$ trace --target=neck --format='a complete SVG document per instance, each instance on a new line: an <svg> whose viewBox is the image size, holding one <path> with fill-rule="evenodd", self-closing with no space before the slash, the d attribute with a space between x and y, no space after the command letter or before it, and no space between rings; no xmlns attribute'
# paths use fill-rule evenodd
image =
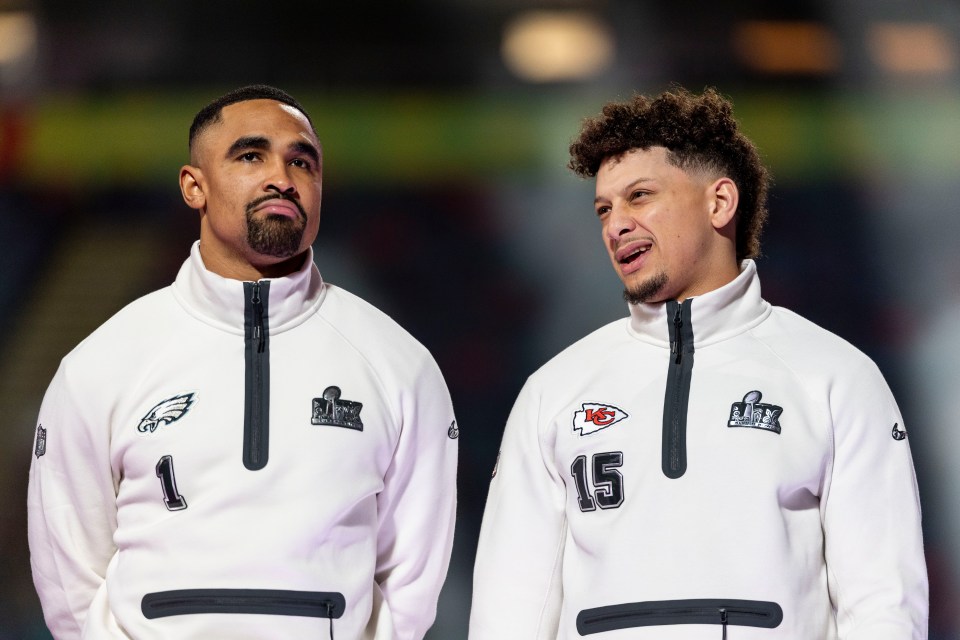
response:
<svg viewBox="0 0 960 640"><path fill-rule="evenodd" d="M281 259L275 262L252 260L245 256L238 254L227 257L205 249L205 244L201 241L200 248L200 254L206 269L225 278L243 281L256 281L266 278L280 278L289 275L301 269L309 252L305 251L286 259Z"/></svg>

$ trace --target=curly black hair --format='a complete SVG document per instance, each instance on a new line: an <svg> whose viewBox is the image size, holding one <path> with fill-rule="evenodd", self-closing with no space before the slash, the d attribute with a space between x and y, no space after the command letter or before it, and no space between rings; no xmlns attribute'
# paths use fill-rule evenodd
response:
<svg viewBox="0 0 960 640"><path fill-rule="evenodd" d="M605 159L618 157L631 150L662 146L668 150L667 158L671 164L688 171L711 171L730 178L738 186L739 202L736 218L736 254L738 263L744 259L757 257L760 253L760 235L767 217L767 190L770 179L768 170L762 165L756 146L739 131L739 126L733 115L732 103L712 88L707 88L700 97L680 87L651 98L637 93L631 101L607 103L598 116L585 119L578 135L569 147L571 157L568 167L581 177L594 177Z"/></svg>

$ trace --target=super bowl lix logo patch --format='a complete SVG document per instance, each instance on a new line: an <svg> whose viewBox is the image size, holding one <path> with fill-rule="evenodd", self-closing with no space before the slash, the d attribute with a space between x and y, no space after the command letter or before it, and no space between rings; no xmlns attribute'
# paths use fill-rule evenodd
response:
<svg viewBox="0 0 960 640"><path fill-rule="evenodd" d="M316 425L329 425L363 431L363 424L360 417L360 412L363 405L359 402L341 399L341 389L336 386L329 386L324 391L321 398L313 398L311 424Z"/></svg>
<svg viewBox="0 0 960 640"><path fill-rule="evenodd" d="M614 405L597 403L581 403L581 409L575 412L573 418L573 429L582 436L590 434L609 427L629 417L627 413Z"/></svg>
<svg viewBox="0 0 960 640"><path fill-rule="evenodd" d="M747 393L744 397L742 402L733 403L727 427L743 427L767 430L779 434L781 429L778 419L783 410L780 406L759 402L763 394L759 391L755 390Z"/></svg>

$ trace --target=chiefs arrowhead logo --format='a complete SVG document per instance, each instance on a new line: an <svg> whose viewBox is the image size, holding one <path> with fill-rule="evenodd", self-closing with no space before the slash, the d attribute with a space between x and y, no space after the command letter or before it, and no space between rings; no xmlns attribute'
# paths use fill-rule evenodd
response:
<svg viewBox="0 0 960 640"><path fill-rule="evenodd" d="M594 403L582 403L582 409L574 413L573 420L573 429L579 432L581 436L589 434L606 428L629 417L626 412L613 405Z"/></svg>

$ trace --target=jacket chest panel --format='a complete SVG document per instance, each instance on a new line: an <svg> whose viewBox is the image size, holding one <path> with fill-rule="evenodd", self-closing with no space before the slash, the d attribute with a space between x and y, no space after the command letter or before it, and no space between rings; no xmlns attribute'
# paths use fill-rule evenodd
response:
<svg viewBox="0 0 960 640"><path fill-rule="evenodd" d="M572 518L614 519L625 506L648 509L682 499L692 490L715 493L720 501L751 501L774 505L787 502L797 507L815 507L831 448L829 417L824 407L814 405L791 373L773 363L742 367L739 358L729 352L702 350L692 374L683 443L687 461L686 471L676 479L664 475L664 414L669 411L665 377L656 373L662 363L651 359L640 368L612 373L576 392L577 398L554 418L556 467L567 486L567 509Z"/></svg>
<svg viewBox="0 0 960 640"><path fill-rule="evenodd" d="M367 364L352 354L339 351L337 341L296 345L294 340L274 340L270 355L268 429L263 429L261 446L266 464L253 470L244 462L250 439L245 427L249 388L245 382L243 338L238 344L205 345L210 353L199 353L186 364L170 357L152 365L149 375L139 384L127 410L114 413L111 452L115 468L119 470L118 519L122 522L162 522L178 511L186 517L229 512L231 505L261 501L267 511L280 500L287 506L299 504L319 522L335 523L345 512L375 510L375 495L381 490L399 430L391 408L384 404L379 382Z"/></svg>

